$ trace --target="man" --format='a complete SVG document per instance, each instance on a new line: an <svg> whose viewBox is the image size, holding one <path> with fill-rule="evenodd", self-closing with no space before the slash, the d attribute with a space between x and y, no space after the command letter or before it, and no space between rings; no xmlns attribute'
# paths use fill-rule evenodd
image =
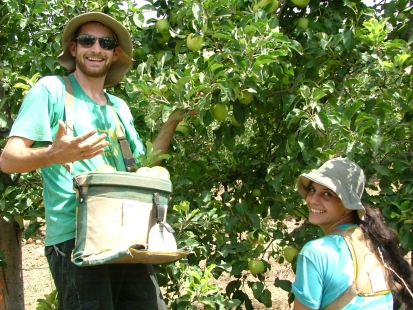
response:
<svg viewBox="0 0 413 310"><path fill-rule="evenodd" d="M128 31L116 20L104 14L93 12L74 17L66 26L62 38L63 52L58 56L59 63L71 72L69 76L74 95L73 128L64 123L65 84L61 77L51 76L42 78L30 91L25 98L17 118L11 130L9 139L0 158L0 168L7 173L21 173L41 169L43 180L47 227L45 243L45 251L58 293L59 309L166 309L153 270L152 266L139 264L112 264L89 267L79 267L71 262L71 254L74 248L76 224L75 219L76 199L71 176L88 171L93 171L102 164L110 164L120 171L125 171L125 166L116 137L114 106L135 158L145 151L143 144L133 125L133 118L129 109L124 101L105 92L104 88L112 86L119 82L129 69L132 63L132 43ZM184 113L180 111L171 115L153 142L154 150L165 152L168 148L177 125L183 118ZM68 173L64 166L67 163L72 163ZM72 130L74 135L66 135L67 130Z"/></svg>

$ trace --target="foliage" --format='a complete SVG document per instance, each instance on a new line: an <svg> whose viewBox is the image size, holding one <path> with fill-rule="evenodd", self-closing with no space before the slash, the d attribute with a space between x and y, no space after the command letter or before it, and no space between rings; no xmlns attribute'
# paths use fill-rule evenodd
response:
<svg viewBox="0 0 413 310"><path fill-rule="evenodd" d="M413 119L412 1L395 0L368 8L361 1L335 0L325 1L311 0L308 8L297 8L291 1L281 0L278 10L271 15L261 8L254 12L250 0L150 1L144 8L156 11L158 18L167 18L171 26L169 40L161 40L153 19L145 23L142 10L129 1L84 1L54 0L46 2L8 0L0 6L3 27L0 33L0 43L4 51L0 58L1 83L5 95L1 102L0 124L2 145L20 106L24 93L33 83L37 75L64 74L56 59L59 52L62 29L69 19L81 12L95 10L106 12L122 22L131 31L134 48L134 64L124 80L109 91L125 99L129 104L139 133L145 141L153 141L161 125L176 108L199 110L199 117L189 116L185 119L191 127L188 136L176 134L164 164L170 172L174 188L168 220L175 228L179 245L193 250L188 257L174 264L158 266L160 284L166 288L166 299L173 309L192 309L196 303L206 309L253 308L253 302L245 291L252 288L253 298L267 307L271 307L271 293L264 284L265 274L255 276L253 281L246 282L248 260L256 258L264 259L268 270L287 244L301 247L307 241L320 235L320 231L307 223L290 232L285 222L293 216L305 221L307 211L295 188L296 179L301 172L317 167L331 156L346 156L360 164L370 181L364 201L381 209L391 225L398 233L405 252L413 250L413 182L412 129ZM0 212L7 219L20 214L28 220L43 214L39 174L35 173L6 176L0 179L2 202ZM213 103L224 103L230 112L226 120L219 122L212 117L210 108ZM186 36L192 33L205 38L201 51L192 51L186 47ZM266 244L252 244L245 236L252 231L265 235ZM225 275L232 277L224 290L220 290L213 280ZM297 18L309 17L309 28L304 30L296 26ZM281 278L274 284L288 290L290 286ZM242 103L246 93L254 95L251 104ZM261 191L259 198L253 195L254 188ZM406 19L397 18L400 12L405 13Z"/></svg>
<svg viewBox="0 0 413 310"><path fill-rule="evenodd" d="M153 145L150 141L146 141L146 154L140 154L138 158L137 159L141 164L142 166L147 167L152 167L157 162L155 161L160 161L169 159L171 156L167 154L160 154L160 151L153 151Z"/></svg>
<svg viewBox="0 0 413 310"><path fill-rule="evenodd" d="M36 310L57 310L59 309L57 295L57 290L54 290L49 294L44 295L45 298L37 299L38 305L36 308Z"/></svg>

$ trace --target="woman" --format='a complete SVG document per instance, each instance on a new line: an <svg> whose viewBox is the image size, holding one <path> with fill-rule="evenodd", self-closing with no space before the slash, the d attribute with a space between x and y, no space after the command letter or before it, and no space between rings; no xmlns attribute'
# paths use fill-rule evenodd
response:
<svg viewBox="0 0 413 310"><path fill-rule="evenodd" d="M294 310L317 309L324 309L330 304L327 309L375 309L393 309L393 297L391 289L398 299L405 303L409 307L413 307L413 271L403 257L403 253L393 232L385 223L384 219L379 212L369 207L364 207L361 202L361 198L364 191L365 179L364 173L358 165L345 158L335 158L328 161L318 169L301 175L298 180L298 191L305 201L309 209L309 222L320 227L327 236L308 242L303 248L297 259L296 278L292 288L295 297ZM369 240L369 249L363 244L363 250L372 250L372 256L380 266L382 272L376 273L371 271L365 272L366 277L359 276L358 279L369 278L365 283L371 284L368 291L351 293L356 276L355 269L361 270L355 262L360 260L354 259L345 238L339 234L339 228L341 232L358 231L364 241ZM348 301L337 305L338 300L345 295Z"/></svg>

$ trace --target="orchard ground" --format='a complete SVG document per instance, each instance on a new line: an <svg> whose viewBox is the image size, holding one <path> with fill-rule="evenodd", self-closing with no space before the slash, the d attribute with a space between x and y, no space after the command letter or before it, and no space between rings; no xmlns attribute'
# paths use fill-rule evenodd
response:
<svg viewBox="0 0 413 310"><path fill-rule="evenodd" d="M23 240L22 247L23 262L22 260L25 303L25 310L35 310L38 304L37 300L46 297L43 295L50 294L54 289L53 281L49 271L47 261L44 255L44 237L41 231L37 236L33 238L32 243L28 243ZM288 293L274 286L274 282L276 278L293 281L294 274L289 263L280 264L274 259L268 263L271 263L271 269L265 273L265 287L271 291L272 297L272 301L273 307L267 308L262 304L254 300L252 292L247 286L246 291L254 302L254 309L266 309L283 310L290 309L288 302ZM217 280L217 284L221 287L224 292L227 283L233 280L228 274L222 276ZM245 281L257 281L257 278L248 273ZM292 229L296 226L295 220L291 220L290 225Z"/></svg>

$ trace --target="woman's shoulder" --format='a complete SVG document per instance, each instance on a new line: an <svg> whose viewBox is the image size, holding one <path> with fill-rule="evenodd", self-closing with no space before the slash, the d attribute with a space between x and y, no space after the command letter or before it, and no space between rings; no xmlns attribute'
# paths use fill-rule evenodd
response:
<svg viewBox="0 0 413 310"><path fill-rule="evenodd" d="M326 235L326 236L316 239L310 241L306 243L301 251L303 255L309 255L309 254L318 256L322 255L326 256L331 255L331 252L337 252L341 251L345 246L346 248L346 243L343 237L339 235Z"/></svg>

